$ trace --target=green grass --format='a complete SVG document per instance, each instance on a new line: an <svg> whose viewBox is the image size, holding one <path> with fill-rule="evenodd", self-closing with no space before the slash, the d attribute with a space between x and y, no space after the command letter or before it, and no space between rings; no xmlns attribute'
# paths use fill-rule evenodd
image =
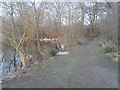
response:
<svg viewBox="0 0 120 90"><path fill-rule="evenodd" d="M107 59L107 57L105 53L104 54L104 50L98 43L98 41L95 45L95 50L98 56L99 55L101 58L106 59Z"/></svg>
<svg viewBox="0 0 120 90"><path fill-rule="evenodd" d="M98 43L97 41L95 44L95 49L97 56L99 56L102 60L103 63L108 65L111 66L116 66L118 64L115 62L113 62L113 60L107 56L105 52L104 51L104 50Z"/></svg>

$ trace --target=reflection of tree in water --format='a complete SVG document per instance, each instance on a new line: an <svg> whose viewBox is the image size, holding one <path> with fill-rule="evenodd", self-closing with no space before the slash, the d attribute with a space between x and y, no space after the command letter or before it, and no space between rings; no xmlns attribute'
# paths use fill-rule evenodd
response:
<svg viewBox="0 0 120 90"><path fill-rule="evenodd" d="M19 67L20 69L20 59L18 53L16 51L9 47L8 47L6 48L5 48L3 52L1 64L2 66L2 76L0 77L5 77L6 76L10 73L17 70Z"/></svg>

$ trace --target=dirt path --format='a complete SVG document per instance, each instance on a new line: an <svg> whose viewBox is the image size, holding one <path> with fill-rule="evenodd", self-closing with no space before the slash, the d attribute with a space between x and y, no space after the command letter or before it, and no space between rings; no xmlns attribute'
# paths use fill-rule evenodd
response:
<svg viewBox="0 0 120 90"><path fill-rule="evenodd" d="M118 74L117 65L115 66L114 67L108 64L107 65L105 60L103 60L97 56L94 47L94 41L93 43L89 43L89 45L78 46L71 48L70 53L66 56L58 56L50 60L40 67L39 65L36 65L28 71L28 75L24 77L18 77L15 79L4 84L3 83L3 87L16 88L14 87L21 88L61 88L118 88Z"/></svg>

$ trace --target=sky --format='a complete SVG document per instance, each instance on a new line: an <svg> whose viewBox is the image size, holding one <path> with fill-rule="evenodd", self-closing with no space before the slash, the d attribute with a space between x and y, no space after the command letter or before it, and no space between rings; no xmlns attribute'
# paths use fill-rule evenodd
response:
<svg viewBox="0 0 120 90"><path fill-rule="evenodd" d="M33 3L35 1L37 4L37 2L41 2L42 0L31 0Z"/></svg>

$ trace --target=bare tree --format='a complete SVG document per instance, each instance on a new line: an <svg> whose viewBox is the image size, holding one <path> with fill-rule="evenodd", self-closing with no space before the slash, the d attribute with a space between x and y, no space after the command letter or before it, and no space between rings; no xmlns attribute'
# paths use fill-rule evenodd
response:
<svg viewBox="0 0 120 90"><path fill-rule="evenodd" d="M27 61L25 57L25 44L24 44L26 32L27 32L29 24L28 26L28 15L26 14L27 10L27 6L26 8L27 4L25 3L20 3L19 2L19 7L17 7L18 4L16 3L8 2L10 3L3 3L3 8L5 12L4 11L5 17L1 18L3 19L3 27L4 31L3 32L4 38L4 42L10 45L11 46L19 53L21 60L23 68L26 67L27 67L28 62ZM24 7L24 11L23 9ZM22 13L21 11L22 9Z"/></svg>
<svg viewBox="0 0 120 90"><path fill-rule="evenodd" d="M37 5L38 3L35 2L35 0L34 0L34 2L32 3L33 9L34 10L34 16L36 17L34 19L35 20L35 27L36 27L36 31L37 31L36 36L37 36L37 45L38 45L38 50L39 50L40 55L44 56L44 53L40 50L40 40L39 39L40 39L39 33L41 32L39 31L39 25L41 20L40 18L41 12L39 12L40 10L37 10L36 6L37 7ZM40 4L39 4L40 5ZM42 35L42 34L41 35ZM42 36L41 37L42 37Z"/></svg>

